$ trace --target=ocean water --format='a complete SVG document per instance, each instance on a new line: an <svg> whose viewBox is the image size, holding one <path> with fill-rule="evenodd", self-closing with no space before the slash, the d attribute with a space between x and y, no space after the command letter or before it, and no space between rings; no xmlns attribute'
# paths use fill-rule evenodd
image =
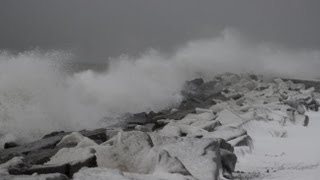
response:
<svg viewBox="0 0 320 180"><path fill-rule="evenodd" d="M30 141L52 131L63 130L76 130L100 127L103 117L112 117L129 112L133 113L145 111L157 111L178 104L182 99L180 92L185 81L200 77L209 80L217 74L226 72L241 73L247 72L261 74L269 76L311 78L318 77L318 70L320 66L320 52L313 50L294 50L266 43L258 44L248 42L235 33L226 31L219 37L209 39L192 41L182 46L170 55L153 50L149 50L143 53L138 57L131 57L125 54L115 58L106 58L106 61L98 64L90 63L89 59L87 63L73 63L72 54L59 51L29 51L12 54L6 51L0 51L0 136L3 137L9 134L22 141Z"/></svg>

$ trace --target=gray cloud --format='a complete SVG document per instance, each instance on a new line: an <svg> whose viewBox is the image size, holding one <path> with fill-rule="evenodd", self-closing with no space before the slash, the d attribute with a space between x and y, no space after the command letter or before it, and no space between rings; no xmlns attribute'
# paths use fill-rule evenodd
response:
<svg viewBox="0 0 320 180"><path fill-rule="evenodd" d="M5 49L21 51L38 47L45 49L54 49L73 50L80 60L91 61L100 61L112 56L117 56L123 53L138 54L148 48L155 48L168 53L180 45L191 40L216 36L225 28L234 28L252 41L278 43L288 47L315 49L320 49L320 38L318 34L320 30L319 12L320 0L243 0L239 1L223 0L198 1L192 0L84 0L56 0L52 1L36 0L23 1L13 0L2 0L0 4L0 49Z"/></svg>

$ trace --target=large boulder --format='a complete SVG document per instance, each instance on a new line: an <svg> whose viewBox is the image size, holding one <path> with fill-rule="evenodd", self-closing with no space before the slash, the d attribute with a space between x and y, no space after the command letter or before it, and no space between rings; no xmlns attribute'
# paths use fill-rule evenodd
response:
<svg viewBox="0 0 320 180"><path fill-rule="evenodd" d="M59 149L56 148L56 144L61 140L66 133L62 133L64 134L58 134L58 135L46 138L30 143L16 147L0 151L0 164L5 162L16 156L23 156L28 163L32 164L36 164L43 163L56 153Z"/></svg>
<svg viewBox="0 0 320 180"><path fill-rule="evenodd" d="M154 133L149 135L148 133L131 131L133 132L122 132L115 136L108 144L96 148L97 153L96 154L99 167L118 169L124 172L131 173L156 174L161 173L178 174L189 177L190 176L201 180L218 179L222 174L222 169L220 151L220 146L221 142L217 139L180 138L178 137L167 137Z"/></svg>
<svg viewBox="0 0 320 180"><path fill-rule="evenodd" d="M224 126L237 126L245 121L245 119L241 117L242 116L238 114L227 109L224 110L218 113L218 117L215 119L220 122L222 122L220 123Z"/></svg>
<svg viewBox="0 0 320 180"><path fill-rule="evenodd" d="M96 148L97 154L96 152L98 167L104 167L114 169L118 169L126 172L145 173L144 174L152 172L154 168L154 165L152 165L152 160L148 157L150 150L153 146L152 140L147 133L135 131L130 132L119 132L117 136L112 139L112 146L108 146L100 147Z"/></svg>
<svg viewBox="0 0 320 180"><path fill-rule="evenodd" d="M221 162L220 149L218 141L214 139L201 139L187 138L180 142L168 144L159 147L168 151L172 156L176 156L183 163L186 168L191 174L194 177L200 180L206 180L219 179L222 167Z"/></svg>

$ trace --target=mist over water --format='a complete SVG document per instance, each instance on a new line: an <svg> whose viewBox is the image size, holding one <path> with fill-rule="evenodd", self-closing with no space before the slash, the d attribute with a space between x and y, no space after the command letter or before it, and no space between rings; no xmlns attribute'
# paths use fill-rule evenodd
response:
<svg viewBox="0 0 320 180"><path fill-rule="evenodd" d="M249 42L234 32L227 30L219 37L208 39L192 41L182 46L174 53L170 55L160 53L155 50L149 50L136 59L126 55L115 58L109 59L108 71L96 72L92 70L70 73L66 73L61 66L69 60L70 54L57 51L46 52L34 51L25 52L13 55L5 51L0 52L0 134L11 133L24 140L31 140L51 131L60 130L77 130L85 128L93 128L98 126L100 121L103 117L112 116L128 112L155 111L177 104L181 101L180 91L185 81L199 76L209 80L216 74L226 72L243 73L247 72L274 76L302 78L315 78L320 76L317 71L320 66L320 52L315 50L292 50L268 43L254 44Z"/></svg>

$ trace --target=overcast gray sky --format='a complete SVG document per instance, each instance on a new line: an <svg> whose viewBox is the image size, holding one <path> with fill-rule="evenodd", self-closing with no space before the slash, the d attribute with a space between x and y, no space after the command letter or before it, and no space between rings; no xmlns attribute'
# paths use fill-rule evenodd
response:
<svg viewBox="0 0 320 180"><path fill-rule="evenodd" d="M50 0L0 0L0 49L5 49L21 51L39 47L45 49L55 49L72 50L79 55L79 59L87 61L99 61L111 56L117 56L123 53L136 54L150 47L165 51L169 51L190 40L216 36L225 28L234 28L251 40L260 42L265 41L278 43L288 47L320 49L320 0L314 0Z"/></svg>

